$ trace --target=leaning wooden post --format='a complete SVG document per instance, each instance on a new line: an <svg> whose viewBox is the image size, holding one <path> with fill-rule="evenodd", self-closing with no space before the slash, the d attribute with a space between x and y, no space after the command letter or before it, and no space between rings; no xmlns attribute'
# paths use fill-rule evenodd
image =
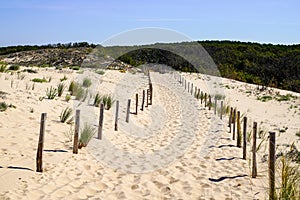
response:
<svg viewBox="0 0 300 200"><path fill-rule="evenodd" d="M117 99L116 103L116 107L115 120L115 126L114 130L117 131L118 131L118 118L119 106L119 102Z"/></svg>
<svg viewBox="0 0 300 200"><path fill-rule="evenodd" d="M145 95L145 90L143 90L142 99L141 111L143 111L144 107Z"/></svg>
<svg viewBox="0 0 300 200"><path fill-rule="evenodd" d="M236 107L233 112L233 117L232 122L233 128L232 126L233 138L232 136L233 140L235 140L235 136L236 122Z"/></svg>
<svg viewBox="0 0 300 200"><path fill-rule="evenodd" d="M37 153L36 164L36 171L39 172L43 172L42 163L42 158L44 139L45 125L47 114L48 113L43 113L41 114L40 129L38 145Z"/></svg>
<svg viewBox="0 0 300 200"><path fill-rule="evenodd" d="M209 102L208 101L209 106L209 110L211 110L212 101L211 100L211 95L208 96Z"/></svg>
<svg viewBox="0 0 300 200"><path fill-rule="evenodd" d="M252 178L256 178L257 174L257 169L256 154L256 143L257 127L257 122L254 122L253 125L253 139L252 154Z"/></svg>
<svg viewBox="0 0 300 200"><path fill-rule="evenodd" d="M275 151L275 132L269 132L269 199L271 200L275 199L275 162L276 158Z"/></svg>
<svg viewBox="0 0 300 200"><path fill-rule="evenodd" d="M243 159L247 160L246 159L246 154L247 146L246 148L247 142L247 117L244 117L243 124Z"/></svg>
<svg viewBox="0 0 300 200"><path fill-rule="evenodd" d="M205 92L204 97L204 104L206 108L207 105L207 94Z"/></svg>
<svg viewBox="0 0 300 200"><path fill-rule="evenodd" d="M138 112L138 93L136 93L136 102L135 113L137 116Z"/></svg>
<svg viewBox="0 0 300 200"><path fill-rule="evenodd" d="M101 102L100 109L99 123L98 128L98 139L101 140L102 140L102 133L103 127L104 113L104 104L102 103Z"/></svg>
<svg viewBox="0 0 300 200"><path fill-rule="evenodd" d="M126 121L127 123L129 122L129 115L130 115L130 104L131 104L131 99L128 99L128 104L127 105ZM147 90L148 91L148 90ZM148 93L148 92L147 93Z"/></svg>
<svg viewBox="0 0 300 200"><path fill-rule="evenodd" d="M197 96L197 101L200 97L200 89L198 89Z"/></svg>
<svg viewBox="0 0 300 200"><path fill-rule="evenodd" d="M222 121L223 109L223 101L221 101L220 112L220 118Z"/></svg>
<svg viewBox="0 0 300 200"><path fill-rule="evenodd" d="M203 91L201 91L200 100L201 98L201 105L203 102Z"/></svg>
<svg viewBox="0 0 300 200"><path fill-rule="evenodd" d="M231 133L231 125L232 121L231 123L232 120L233 110L232 106L230 109L229 122L228 126L229 128L229 133Z"/></svg>
<svg viewBox="0 0 300 200"><path fill-rule="evenodd" d="M214 101L214 113L216 116L217 108L217 98L215 96Z"/></svg>
<svg viewBox="0 0 300 200"><path fill-rule="evenodd" d="M236 119L237 123L237 147L239 147L240 149L241 145L241 139L242 135L241 137L241 132L240 117L240 111L238 111L237 114L237 121Z"/></svg>
<svg viewBox="0 0 300 200"><path fill-rule="evenodd" d="M78 152L78 140L79 136L80 120L80 110L76 110L75 119L75 130L74 134L73 149L73 154L77 154Z"/></svg>

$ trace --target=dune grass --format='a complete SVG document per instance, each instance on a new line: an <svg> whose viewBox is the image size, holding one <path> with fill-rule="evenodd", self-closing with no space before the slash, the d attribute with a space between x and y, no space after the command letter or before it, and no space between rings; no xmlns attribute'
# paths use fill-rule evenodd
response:
<svg viewBox="0 0 300 200"><path fill-rule="evenodd" d="M91 79L86 77L87 78L84 78L82 85L83 87L87 88L91 86L92 84L92 83Z"/></svg>
<svg viewBox="0 0 300 200"><path fill-rule="evenodd" d="M82 127L81 132L79 142L78 148L86 147L89 142L92 138L96 132L96 130L92 125L85 123L83 129Z"/></svg>
<svg viewBox="0 0 300 200"><path fill-rule="evenodd" d="M49 81L44 78L35 78L31 80L32 82L41 83L47 82Z"/></svg>
<svg viewBox="0 0 300 200"><path fill-rule="evenodd" d="M65 88L65 85L63 83L59 83L57 87L57 92L59 97L61 97L63 92Z"/></svg>
<svg viewBox="0 0 300 200"><path fill-rule="evenodd" d="M46 94L47 99L54 99L57 95L57 89L52 87L51 85L50 89L48 88L47 87Z"/></svg>
<svg viewBox="0 0 300 200"><path fill-rule="evenodd" d="M7 110L8 106L5 102L0 102L0 112L3 112Z"/></svg>
<svg viewBox="0 0 300 200"><path fill-rule="evenodd" d="M63 109L60 116L60 122L65 123L65 122L69 123L74 119L70 116L73 114L73 110L69 107L68 107L64 109Z"/></svg>

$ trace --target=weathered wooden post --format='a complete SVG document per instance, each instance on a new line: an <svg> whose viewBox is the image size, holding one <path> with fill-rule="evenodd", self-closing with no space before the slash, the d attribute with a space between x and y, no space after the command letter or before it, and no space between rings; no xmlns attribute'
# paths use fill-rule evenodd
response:
<svg viewBox="0 0 300 200"><path fill-rule="evenodd" d="M236 124L236 107L233 112L233 116L232 123L233 127L232 125L233 139L234 140L235 140L235 136Z"/></svg>
<svg viewBox="0 0 300 200"><path fill-rule="evenodd" d="M246 152L247 146L246 148L247 144L247 117L244 117L243 124L243 159L247 160L246 159Z"/></svg>
<svg viewBox="0 0 300 200"><path fill-rule="evenodd" d="M40 126L40 130L38 144L37 152L36 163L36 171L39 172L43 172L42 161L42 157L44 142L45 123L46 121L47 113L42 113L41 116Z"/></svg>
<svg viewBox="0 0 300 200"><path fill-rule="evenodd" d="M73 149L73 153L76 154L78 153L78 144L79 138L78 140L79 136L80 120L80 110L76 110L75 119L75 127L74 136Z"/></svg>
<svg viewBox="0 0 300 200"><path fill-rule="evenodd" d="M194 96L197 100L198 99L197 96L197 90L198 92L196 85L195 87L195 91Z"/></svg>
<svg viewBox="0 0 300 200"><path fill-rule="evenodd" d="M151 82L149 85L150 98L148 99L150 100L149 105L152 105L153 89L152 84Z"/></svg>
<svg viewBox="0 0 300 200"><path fill-rule="evenodd" d="M269 198L270 200L274 200L275 198L275 163L276 159L275 150L275 132L269 132Z"/></svg>
<svg viewBox="0 0 300 200"><path fill-rule="evenodd" d="M215 96L214 101L214 113L216 116L217 110L217 98Z"/></svg>
<svg viewBox="0 0 300 200"><path fill-rule="evenodd" d="M256 140L257 136L256 138L257 134L257 122L254 122L253 125L253 138L252 153L252 178L256 178L257 174L257 169L256 154Z"/></svg>
<svg viewBox="0 0 300 200"><path fill-rule="evenodd" d="M184 82L185 80L184 85L186 91L186 79L185 78Z"/></svg>
<svg viewBox="0 0 300 200"><path fill-rule="evenodd" d="M145 95L145 90L143 90L142 99L141 111L143 111L144 107Z"/></svg>
<svg viewBox="0 0 300 200"><path fill-rule="evenodd" d="M198 89L197 96L197 100L199 100L200 96L200 89Z"/></svg>
<svg viewBox="0 0 300 200"><path fill-rule="evenodd" d="M208 101L209 106L209 110L211 110L212 101L211 100L211 95L208 96L209 102Z"/></svg>
<svg viewBox="0 0 300 200"><path fill-rule="evenodd" d="M203 91L201 91L200 100L201 98L201 106L203 102Z"/></svg>
<svg viewBox="0 0 300 200"><path fill-rule="evenodd" d="M148 105L149 101L148 103L149 93L149 89L147 89L146 92L146 106L144 107L148 107L149 103Z"/></svg>
<svg viewBox="0 0 300 200"><path fill-rule="evenodd" d="M231 123L232 120L233 110L232 106L230 109L229 122L228 126L229 128L229 133L231 133L231 127L232 121Z"/></svg>
<svg viewBox="0 0 300 200"><path fill-rule="evenodd" d="M138 93L136 93L136 102L135 113L137 116L138 112Z"/></svg>
<svg viewBox="0 0 300 200"><path fill-rule="evenodd" d="M189 93L190 89L189 91L190 87L190 82L188 82L188 87L187 85L188 88L187 90Z"/></svg>
<svg viewBox="0 0 300 200"><path fill-rule="evenodd" d="M104 112L104 105L105 104L101 103L100 108L99 122L98 129L98 139L101 140L102 140L102 132L103 128Z"/></svg>
<svg viewBox="0 0 300 200"><path fill-rule="evenodd" d="M204 96L204 104L206 108L207 105L207 93L205 93Z"/></svg>
<svg viewBox="0 0 300 200"><path fill-rule="evenodd" d="M193 83L191 83L191 95L193 95Z"/></svg>
<svg viewBox="0 0 300 200"><path fill-rule="evenodd" d="M119 106L119 102L117 99L116 103L116 107L115 120L115 126L114 130L117 131L118 131L118 118Z"/></svg>
<svg viewBox="0 0 300 200"><path fill-rule="evenodd" d="M237 121L236 119L237 123L237 147L241 148L239 147L241 147L241 139L242 135L241 137L241 132L240 117L240 111L237 111Z"/></svg>
<svg viewBox="0 0 300 200"><path fill-rule="evenodd" d="M127 110L126 117L126 121L128 124L129 120L130 110L131 99L128 99ZM148 89L147 92L148 94Z"/></svg>
<svg viewBox="0 0 300 200"><path fill-rule="evenodd" d="M222 121L223 109L223 101L221 101L220 112L220 118Z"/></svg>

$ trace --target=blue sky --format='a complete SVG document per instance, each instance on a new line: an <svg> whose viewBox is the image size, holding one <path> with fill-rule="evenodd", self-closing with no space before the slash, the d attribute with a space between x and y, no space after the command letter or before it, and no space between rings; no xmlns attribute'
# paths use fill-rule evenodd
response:
<svg viewBox="0 0 300 200"><path fill-rule="evenodd" d="M0 2L0 24L1 28L0 33L0 46L31 44L65 43L69 42L84 41L98 44L108 38L121 32L133 29L147 27L154 27L165 28L177 31L186 35L194 40L232 40L258 42L263 43L300 44L300 1L294 0L253 0L249 1L235 0L188 0L184 1L174 0L131 0L127 1L115 0L71 0L51 0L47 1L43 0L9 0Z"/></svg>

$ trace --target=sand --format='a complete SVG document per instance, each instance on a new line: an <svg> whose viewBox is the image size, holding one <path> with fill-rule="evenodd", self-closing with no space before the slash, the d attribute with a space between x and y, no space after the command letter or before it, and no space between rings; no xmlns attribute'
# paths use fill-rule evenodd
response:
<svg viewBox="0 0 300 200"><path fill-rule="evenodd" d="M180 83L177 74L150 72L154 90L153 104L141 111L139 106L138 114L135 116L135 94L138 93L140 103L142 91L147 89L148 79L144 73L123 73L107 70L104 75L99 75L91 70L86 70L82 73L67 70L61 71L50 68L46 69L39 68L37 74L22 73L24 77L19 74L0 74L0 90L8 93L2 101L13 104L17 108L10 108L4 112L0 112L0 199L265 199L267 195L268 180L267 175L267 162L262 162L262 157L267 154L266 141L258 152L258 175L256 179L251 178L250 143L248 143L248 159L242 160L242 149L237 147L227 127L228 117L224 116L222 120L216 115L188 93ZM300 94L273 89L273 94L278 91L282 94L290 93L299 98L281 102L274 100L263 102L256 99L257 86L226 79L196 74L181 74L190 82L205 92L222 94L226 97L224 101L237 108L248 117L250 131L254 121L258 122L258 126L265 131L287 129L277 136L278 144L295 144L299 149L299 139L294 135L300 128ZM72 154L72 134L75 127L59 121L60 112L68 106L81 111L81 127L87 122L97 129L98 125L99 108L91 105L96 92L112 95L114 99L120 101L119 130L114 132L115 103L110 110L105 110L104 117L103 140L98 140L95 135L86 148L79 149L79 154ZM84 77L92 78L92 85L84 103L73 100L65 102L66 89L60 98L39 100L50 86L56 87L64 75L69 78L64 82L68 86L71 80L82 81ZM43 161L44 173L37 173L35 162L38 141L40 114L45 111L47 115ZM30 80L36 77L52 78L50 83L35 83L32 91L33 82ZM129 124L125 122L127 99L132 99ZM259 138L258 143L264 140Z"/></svg>

